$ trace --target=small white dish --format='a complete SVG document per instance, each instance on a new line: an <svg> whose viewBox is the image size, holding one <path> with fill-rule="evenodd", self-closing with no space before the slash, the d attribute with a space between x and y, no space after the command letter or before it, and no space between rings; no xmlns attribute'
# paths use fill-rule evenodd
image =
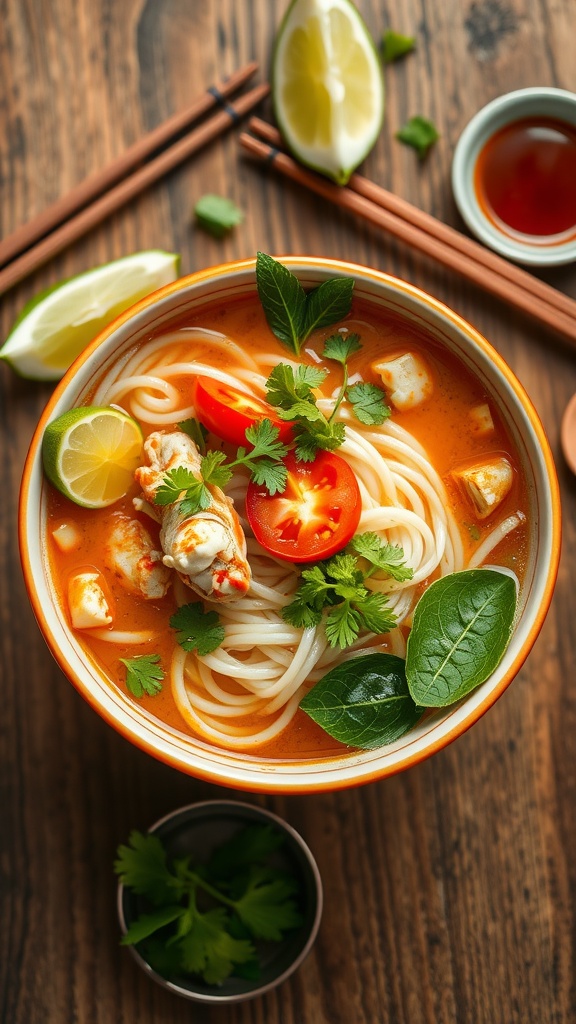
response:
<svg viewBox="0 0 576 1024"><path fill-rule="evenodd" d="M452 166L452 190L460 213L471 232L487 245L508 259L528 265L543 266L566 264L576 260L576 228L560 235L534 237L500 229L485 213L479 201L475 185L475 170L479 155L488 141L501 129L508 125L526 118L540 117L560 121L576 128L576 93L549 87L534 87L515 91L497 98L481 109L468 124L462 133L455 149Z"/></svg>

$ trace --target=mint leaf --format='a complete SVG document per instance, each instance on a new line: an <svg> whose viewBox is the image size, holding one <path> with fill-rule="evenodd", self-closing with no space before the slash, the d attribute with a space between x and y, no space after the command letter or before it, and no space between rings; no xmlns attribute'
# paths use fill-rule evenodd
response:
<svg viewBox="0 0 576 1024"><path fill-rule="evenodd" d="M346 364L348 357L361 349L360 339L358 334L354 333L349 333L341 334L337 333L326 339L322 354L324 358L340 362L342 365Z"/></svg>
<svg viewBox="0 0 576 1024"><path fill-rule="evenodd" d="M198 200L194 208L194 212L198 223L202 228L217 238L221 238L229 231L243 221L244 215L232 200L212 194L206 194Z"/></svg>
<svg viewBox="0 0 576 1024"><path fill-rule="evenodd" d="M294 353L299 354L302 334L304 330L306 301L306 295L298 279L284 266L265 253L258 252L256 259L256 278L258 294L270 329L280 341L288 346Z"/></svg>
<svg viewBox="0 0 576 1024"><path fill-rule="evenodd" d="M160 664L160 656L156 654L139 656L127 659L119 658L120 662L126 666L126 686L135 698L140 698L145 695L153 696L162 690L162 684L165 674Z"/></svg>
<svg viewBox="0 0 576 1024"><path fill-rule="evenodd" d="M516 608L516 587L513 579L506 574L490 569L472 569L450 574L432 583L417 603L414 614L412 629L407 642L406 672L409 689L416 703L425 707L445 707L455 702L486 680L499 664L510 641Z"/></svg>
<svg viewBox="0 0 576 1024"><path fill-rule="evenodd" d="M335 278L325 281L307 295L306 299L304 332L301 341L305 341L314 330L334 324L348 316L351 307L354 282L352 278Z"/></svg>
<svg viewBox="0 0 576 1024"><path fill-rule="evenodd" d="M176 640L185 651L197 650L198 655L203 656L216 649L224 641L225 630L216 611L205 612L201 601L196 601L182 606L170 617L169 624L177 633Z"/></svg>
<svg viewBox="0 0 576 1024"><path fill-rule="evenodd" d="M430 148L440 137L434 124L430 121L418 115L411 118L396 134L396 138L405 144L410 146L416 149L419 159L424 160Z"/></svg>
<svg viewBox="0 0 576 1024"><path fill-rule="evenodd" d="M387 64L399 59L415 49L416 45L416 39L396 32L392 30L388 30L384 32L382 39L382 54L384 63Z"/></svg>
<svg viewBox="0 0 576 1024"><path fill-rule="evenodd" d="M354 414L359 421L367 425L381 425L390 415L391 410L387 404L384 392L376 385L361 382L349 387L346 393L346 397L353 407Z"/></svg>
<svg viewBox="0 0 576 1024"><path fill-rule="evenodd" d="M408 688L403 659L382 652L349 659L328 672L301 700L300 707L332 737L347 745L367 749L373 749L396 741L414 726L422 714L422 708L415 705Z"/></svg>

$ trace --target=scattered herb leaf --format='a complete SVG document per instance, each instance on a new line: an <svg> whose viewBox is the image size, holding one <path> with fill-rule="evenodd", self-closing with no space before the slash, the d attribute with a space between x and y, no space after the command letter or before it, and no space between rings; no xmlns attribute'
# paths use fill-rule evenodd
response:
<svg viewBox="0 0 576 1024"><path fill-rule="evenodd" d="M168 868L166 852L161 840L153 834L143 834L134 829L129 836L129 845L119 845L117 852L117 859L114 863L114 870L122 883L130 887L136 894L145 896L155 906L174 901L175 895L179 897L180 891L177 879L174 879Z"/></svg>
<svg viewBox="0 0 576 1024"><path fill-rule="evenodd" d="M376 385L364 382L360 382L347 388L346 396L353 408L354 414L359 421L367 425L381 425L390 415L391 410L387 404L385 393Z"/></svg>
<svg viewBox="0 0 576 1024"><path fill-rule="evenodd" d="M186 651L196 650L199 656L203 656L215 650L223 641L225 634L225 630L216 611L205 612L201 600L181 606L169 619L170 626L177 632L177 642Z"/></svg>
<svg viewBox="0 0 576 1024"><path fill-rule="evenodd" d="M350 355L361 350L360 338L358 334L354 333L337 333L325 339L324 348L322 354L324 358L340 362L344 367Z"/></svg>
<svg viewBox="0 0 576 1024"><path fill-rule="evenodd" d="M212 194L206 194L198 200L194 208L194 212L198 223L202 228L217 238L221 238L228 232L243 221L244 215L232 200Z"/></svg>
<svg viewBox="0 0 576 1024"><path fill-rule="evenodd" d="M406 670L408 685L413 698L420 706L443 707L452 704L486 680L498 665L510 640L516 607L516 589L514 581L509 575L490 569L472 569L450 574L432 583L417 603L407 645Z"/></svg>
<svg viewBox="0 0 576 1024"><path fill-rule="evenodd" d="M434 124L423 117L416 115L409 120L396 134L396 138L405 144L410 146L416 150L420 161L424 160L430 148L440 137Z"/></svg>
<svg viewBox="0 0 576 1024"><path fill-rule="evenodd" d="M328 672L300 702L300 707L332 737L349 746L370 749L394 742L414 726L423 712L422 708L415 705L407 686L404 660L382 652L356 657L344 662Z"/></svg>
<svg viewBox="0 0 576 1024"><path fill-rule="evenodd" d="M354 535L349 545L355 553L368 561L376 568L399 582L412 579L413 575L413 569L404 563L404 551L400 545L394 545L384 541L373 531Z"/></svg>
<svg viewBox="0 0 576 1024"><path fill-rule="evenodd" d="M300 461L313 461L319 449L331 451L341 446L345 438L344 424L333 421L334 408L331 418L327 419L317 405L312 388L321 385L327 373L316 368L303 366L295 369L288 364L281 363L274 368L267 381L266 386L268 401L276 407L281 418L294 423L293 433L295 440L295 456Z"/></svg>
<svg viewBox="0 0 576 1024"><path fill-rule="evenodd" d="M145 695L154 696L162 690L162 685L165 674L160 664L160 655L152 654L125 659L120 657L120 662L126 666L126 686L135 698L140 698Z"/></svg>
<svg viewBox="0 0 576 1024"><path fill-rule="evenodd" d="M416 39L396 32L392 30L388 30L384 32L382 39L382 54L384 63L387 64L396 61L411 52L416 48Z"/></svg>
<svg viewBox="0 0 576 1024"><path fill-rule="evenodd" d="M195 418L189 418L177 424L179 428L193 440L202 456L206 454L206 438L208 434L208 430Z"/></svg>

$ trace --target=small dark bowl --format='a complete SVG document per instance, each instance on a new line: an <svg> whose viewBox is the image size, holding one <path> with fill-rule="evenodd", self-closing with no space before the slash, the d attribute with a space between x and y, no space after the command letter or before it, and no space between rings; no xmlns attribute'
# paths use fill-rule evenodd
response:
<svg viewBox="0 0 576 1024"><path fill-rule="evenodd" d="M180 858L194 852L203 859L209 855L212 849L229 839L241 827L250 823L275 825L285 836L285 845L278 851L279 865L290 869L300 881L302 924L291 932L280 942L264 944L260 949L261 976L256 982L231 976L220 985L209 985L200 979L181 977L169 980L158 973L133 946L128 947L137 962L148 975L168 990L193 1001L212 1004L231 1004L260 996L285 981L300 965L309 952L317 934L321 918L323 898L321 878L311 851L298 833L278 816L255 805L227 800L214 800L186 806L166 815L147 830L162 839L170 857ZM144 909L142 898L119 883L118 892L118 912L121 929L124 935L130 924Z"/></svg>

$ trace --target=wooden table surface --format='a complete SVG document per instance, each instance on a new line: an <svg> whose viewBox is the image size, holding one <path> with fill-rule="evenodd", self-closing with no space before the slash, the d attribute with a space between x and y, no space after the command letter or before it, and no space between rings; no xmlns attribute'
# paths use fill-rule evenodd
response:
<svg viewBox="0 0 576 1024"><path fill-rule="evenodd" d="M504 356L527 389L549 433L563 493L564 549L558 582L548 619L524 668L496 706L464 736L426 763L387 780L343 793L273 798L245 796L281 814L304 835L318 861L325 888L325 910L317 944L300 971L271 995L224 1011L187 1004L149 981L119 945L112 863L117 844L173 808L202 798L235 795L177 773L128 744L87 706L52 661L33 618L20 572L15 528L19 480L30 437L51 387L21 380L0 364L0 460L3 497L0 524L0 1016L1 1024L141 1024L191 1021L242 1024L554 1024L576 1020L574 941L576 918L576 702L574 655L576 607L576 486L558 447L561 413L576 387L576 355L548 332L434 264L242 157L235 131L216 142L0 299L2 338L27 300L53 282L137 250L159 248L181 252L183 272L264 251L341 257L391 272L429 291L470 320ZM256 58L266 79L272 42L286 3L261 0L5 0L0 5L0 232L3 237L227 73ZM468 120L484 103L511 89L539 84L576 90L576 4L571 0L405 0L397 5L361 0L358 5L376 39L387 26L418 37L418 52L386 69L387 107L384 127L363 168L368 176L452 225L461 226L450 191L450 164L457 138ZM245 222L222 242L195 229L191 214L195 200L208 191L231 197L245 210ZM394 138L396 129L414 113L433 119L442 137L424 165ZM572 266L547 273L545 278L576 298L576 269Z"/></svg>

